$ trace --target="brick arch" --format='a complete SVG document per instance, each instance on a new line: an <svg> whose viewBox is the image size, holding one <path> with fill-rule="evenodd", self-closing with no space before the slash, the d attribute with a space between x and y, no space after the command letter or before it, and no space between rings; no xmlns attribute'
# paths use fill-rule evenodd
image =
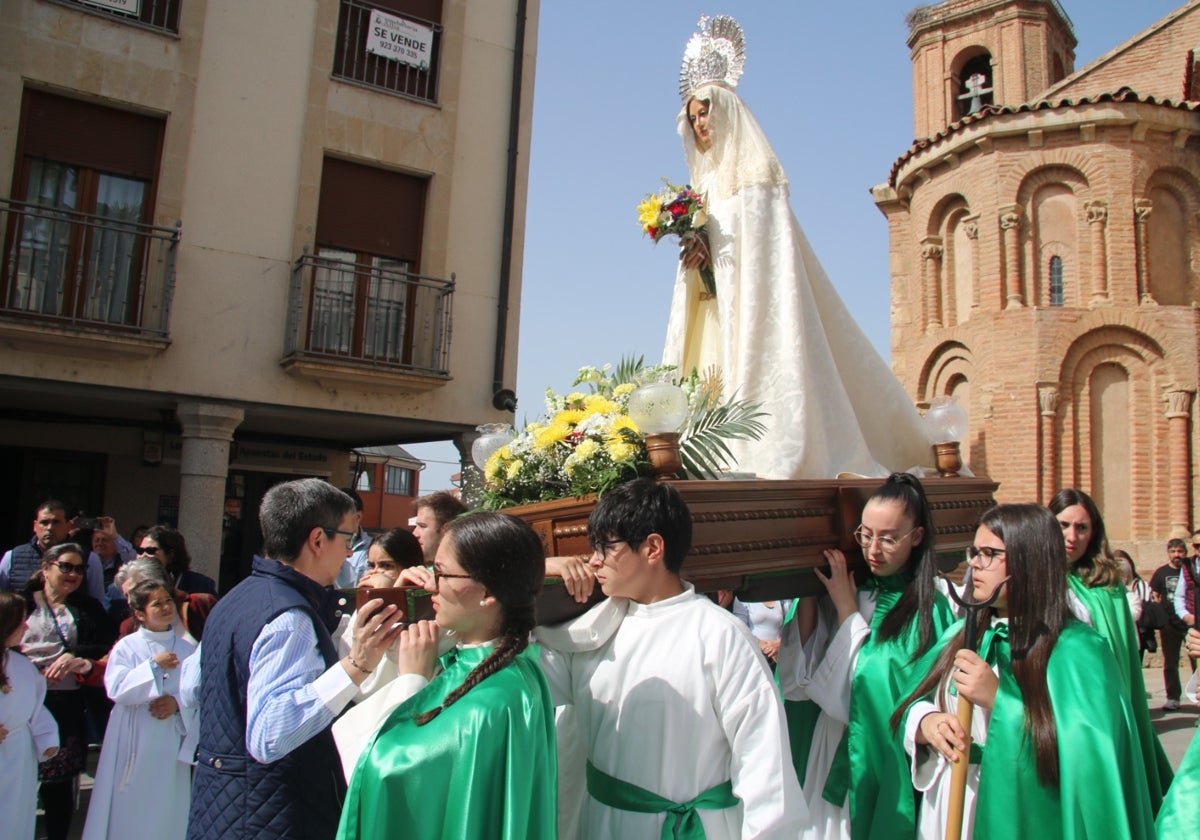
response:
<svg viewBox="0 0 1200 840"><path fill-rule="evenodd" d="M1157 190L1165 190L1177 201L1182 212L1182 231L1166 230L1155 227L1166 223L1161 212L1157 217L1152 209L1148 223L1148 273L1149 281L1148 292L1156 302L1166 304L1185 304L1197 301L1200 297L1197 293L1197 244L1200 239L1200 187L1194 175L1184 169L1172 166L1159 168L1150 173L1134 197L1150 201ZM1162 256L1167 256L1167 274L1163 274ZM1158 246L1169 248L1165 254L1156 250L1156 229Z"/></svg>
<svg viewBox="0 0 1200 840"><path fill-rule="evenodd" d="M1016 191L1016 202L1023 210L1025 223L1021 226L1020 237L1024 294L1027 305L1049 306L1049 260L1056 256L1063 260L1066 298L1074 307L1083 305L1081 291L1086 243L1082 207L1090 192L1089 178L1079 168L1062 162L1054 162L1027 170ZM1039 213L1039 192L1056 187L1069 191L1069 211L1064 215L1062 198L1048 205L1051 212L1048 220ZM1058 217L1058 225L1052 222Z"/></svg>
<svg viewBox="0 0 1200 840"><path fill-rule="evenodd" d="M1079 336L1072 344L1060 368L1058 409L1054 420L1055 460L1060 467L1057 485L1091 487L1097 496L1102 496L1101 483L1115 487L1114 480L1124 482L1119 488L1128 498L1128 516L1123 508L1121 518L1133 532L1144 532L1155 523L1156 475L1159 481L1169 468L1160 442L1165 438L1166 425L1159 398L1163 385L1170 381L1170 373L1160 345L1151 336L1120 325L1105 325ZM1124 373L1125 394L1115 413L1122 420L1120 428L1105 428L1100 441L1093 438L1102 427L1113 422L1114 411L1094 415L1094 408L1103 391L1092 391L1098 370L1110 365ZM1103 443L1117 441L1119 452Z"/></svg>
<svg viewBox="0 0 1200 840"><path fill-rule="evenodd" d="M942 234L949 218L955 213L959 211L970 213L970 203L962 193L956 191L948 193L939 199L929 213L926 226L926 236L934 236Z"/></svg>
<svg viewBox="0 0 1200 840"><path fill-rule="evenodd" d="M971 381L974 373L974 361L972 351L962 342L950 340L940 343L930 353L921 369L917 390L917 401L923 403L927 403L937 396L947 394L957 378L961 377Z"/></svg>
<svg viewBox="0 0 1200 840"><path fill-rule="evenodd" d="M1097 358L1096 353L1114 358L1119 357L1137 361L1151 368L1166 367L1165 354L1160 344L1149 334L1128 324L1106 323L1088 330L1075 338L1065 352L1059 370L1059 381L1065 385L1075 381L1082 371L1087 371L1087 360Z"/></svg>

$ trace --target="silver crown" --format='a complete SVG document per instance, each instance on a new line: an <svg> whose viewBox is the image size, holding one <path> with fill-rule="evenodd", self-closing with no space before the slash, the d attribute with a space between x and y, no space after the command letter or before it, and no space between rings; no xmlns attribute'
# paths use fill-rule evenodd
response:
<svg viewBox="0 0 1200 840"><path fill-rule="evenodd" d="M691 92L706 84L719 84L731 90L735 89L744 70L745 56L745 42L743 30L733 18L726 16L701 16L698 23L699 31L690 38L685 49L680 74L680 95L685 102L690 98Z"/></svg>

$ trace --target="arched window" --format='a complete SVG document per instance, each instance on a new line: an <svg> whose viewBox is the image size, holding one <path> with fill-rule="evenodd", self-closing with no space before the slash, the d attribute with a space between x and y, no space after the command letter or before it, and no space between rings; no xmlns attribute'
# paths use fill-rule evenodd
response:
<svg viewBox="0 0 1200 840"><path fill-rule="evenodd" d="M984 52L966 61L958 75L958 83L955 91L954 114L956 119L960 119L979 110L993 102L993 75L991 55Z"/></svg>
<svg viewBox="0 0 1200 840"><path fill-rule="evenodd" d="M1049 301L1051 306L1064 306L1065 300L1063 277L1063 261L1061 256L1054 255L1050 258L1048 271Z"/></svg>

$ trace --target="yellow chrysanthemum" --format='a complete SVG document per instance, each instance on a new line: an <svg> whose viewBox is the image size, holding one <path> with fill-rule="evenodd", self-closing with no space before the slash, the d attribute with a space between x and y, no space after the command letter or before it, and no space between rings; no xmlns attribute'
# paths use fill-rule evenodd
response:
<svg viewBox="0 0 1200 840"><path fill-rule="evenodd" d="M518 476L523 465L522 460L515 460L508 465L507 474L507 479L511 481Z"/></svg>
<svg viewBox="0 0 1200 840"><path fill-rule="evenodd" d="M585 461L595 456L599 449L599 444L594 440L590 438L586 438L576 447L573 458L577 461Z"/></svg>
<svg viewBox="0 0 1200 840"><path fill-rule="evenodd" d="M509 458L508 447L506 446L495 451L488 459L485 465L485 476L488 480L495 481L500 475L503 462Z"/></svg>
<svg viewBox="0 0 1200 840"><path fill-rule="evenodd" d="M587 415L584 411L576 409L565 409L557 414L552 421L552 426L563 425L571 427L578 425Z"/></svg>
<svg viewBox="0 0 1200 840"><path fill-rule="evenodd" d="M595 394L586 397L583 402L584 410L590 413L611 413L616 411L617 407L615 403L599 394Z"/></svg>
<svg viewBox="0 0 1200 840"><path fill-rule="evenodd" d="M614 388L613 391L614 396L619 397L625 396L636 390L636 386L632 383L627 382L619 385Z"/></svg>
<svg viewBox="0 0 1200 840"><path fill-rule="evenodd" d="M639 222L644 229L648 227L655 226L659 216L662 211L662 202L658 195L649 195L643 201L639 203L637 209Z"/></svg>
<svg viewBox="0 0 1200 840"><path fill-rule="evenodd" d="M611 435L616 436L620 434L622 430L627 430L635 434L641 434L640 430L632 419L627 415L621 415L613 419L611 430Z"/></svg>
<svg viewBox="0 0 1200 840"><path fill-rule="evenodd" d="M557 418L551 424L537 433L534 438L534 449L540 451L546 450L565 440L571 432L571 426L566 423L559 422Z"/></svg>
<svg viewBox="0 0 1200 840"><path fill-rule="evenodd" d="M636 447L631 444L623 442L614 442L606 444L606 448L613 461L620 463L632 459L636 452Z"/></svg>
<svg viewBox="0 0 1200 840"><path fill-rule="evenodd" d="M567 405L578 405L582 403L587 399L587 395L582 392L573 392L567 395L566 399Z"/></svg>

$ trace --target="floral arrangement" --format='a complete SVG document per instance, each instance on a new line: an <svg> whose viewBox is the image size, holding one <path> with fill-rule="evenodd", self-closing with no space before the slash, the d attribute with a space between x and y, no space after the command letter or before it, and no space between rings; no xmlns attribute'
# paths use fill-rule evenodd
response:
<svg viewBox="0 0 1200 840"><path fill-rule="evenodd" d="M628 414L628 398L642 383L673 375L674 366L645 366L642 359L621 361L615 370L611 365L581 367L573 385L587 388L562 396L547 388L545 418L528 424L512 441L496 450L485 463L481 508L495 510L515 505L604 492L618 484L652 472L643 435ZM719 376L700 377L696 372L677 381L689 398L691 416L681 435L681 449L687 478L714 478L734 460L724 441L732 438L757 439L764 430L758 404L744 401L722 402Z"/></svg>
<svg viewBox="0 0 1200 840"><path fill-rule="evenodd" d="M692 189L691 185L678 186L663 178L664 188L656 193L648 193L637 208L639 222L643 230L656 244L664 235L676 235L685 243L704 231L707 220L704 198ZM711 266L699 271L707 293L716 295L715 276Z"/></svg>

